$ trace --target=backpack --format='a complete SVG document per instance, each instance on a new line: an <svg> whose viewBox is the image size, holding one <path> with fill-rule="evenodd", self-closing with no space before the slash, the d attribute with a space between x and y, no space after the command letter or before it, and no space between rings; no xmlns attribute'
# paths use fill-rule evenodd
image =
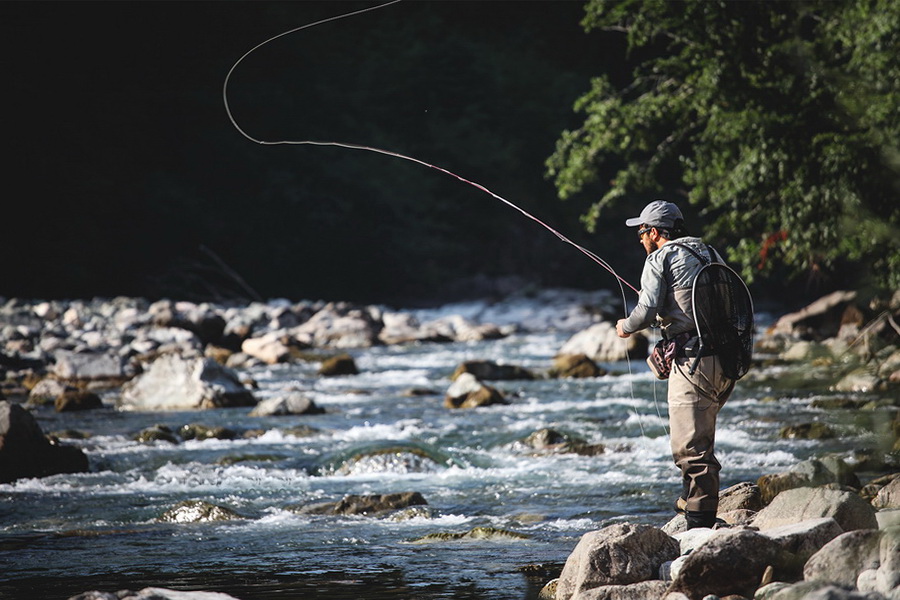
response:
<svg viewBox="0 0 900 600"><path fill-rule="evenodd" d="M725 376L733 380L738 380L748 373L752 357L754 322L753 302L748 287L740 276L724 263L716 261L717 254L711 246L707 245L710 258L705 257L686 245L676 243L700 260L702 266L693 280L691 293L695 324L699 337L699 346L689 372L693 375L702 356L718 355Z"/></svg>

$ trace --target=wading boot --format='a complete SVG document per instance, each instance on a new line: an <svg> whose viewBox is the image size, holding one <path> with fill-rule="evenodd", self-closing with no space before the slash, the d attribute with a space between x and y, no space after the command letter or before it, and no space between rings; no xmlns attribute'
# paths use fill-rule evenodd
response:
<svg viewBox="0 0 900 600"><path fill-rule="evenodd" d="M685 515L688 529L699 528L703 527L708 528L712 528L716 523L716 511L685 511Z"/></svg>

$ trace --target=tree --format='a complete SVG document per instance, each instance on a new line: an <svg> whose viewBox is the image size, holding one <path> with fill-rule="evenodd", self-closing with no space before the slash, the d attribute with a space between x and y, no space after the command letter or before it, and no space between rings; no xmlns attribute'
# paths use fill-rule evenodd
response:
<svg viewBox="0 0 900 600"><path fill-rule="evenodd" d="M836 273L851 266L854 274L874 274L877 284L900 289L900 244L894 231L900 223L900 150L900 64L897 51L900 28L900 3L889 0L762 2L631 0L589 0L582 24L587 31L600 30L626 36L630 58L637 63L630 80L616 86L608 76L598 76L574 108L585 117L579 129L564 131L546 165L561 198L598 186L603 194L583 218L592 231L602 211L628 195L665 191L685 197L709 223L708 237L730 243L729 259L742 266L747 279L762 279L782 264L792 276L805 272ZM597 181L617 170L608 186Z"/></svg>

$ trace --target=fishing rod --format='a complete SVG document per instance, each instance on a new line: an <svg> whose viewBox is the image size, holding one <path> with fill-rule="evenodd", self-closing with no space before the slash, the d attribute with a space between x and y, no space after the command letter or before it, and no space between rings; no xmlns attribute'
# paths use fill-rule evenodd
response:
<svg viewBox="0 0 900 600"><path fill-rule="evenodd" d="M409 161L446 174L481 191L502 202L543 227L556 236L559 240L572 246L613 275L618 281L638 293L637 289L622 277L604 260L595 253L580 245L520 207L482 185L443 168L420 159L389 150L359 144L333 141L301 140L281 140L269 141L256 138L247 133L238 123L233 114L228 99L228 84L235 69L250 55L263 46L282 37L329 22L358 15L395 4L402 0L392 0L382 4L351 12L326 18L291 29L274 36L258 44L249 50L234 63L227 73L223 85L223 102L228 118L237 131L248 140L261 145L273 146L278 145L295 145L328 146L376 153Z"/></svg>

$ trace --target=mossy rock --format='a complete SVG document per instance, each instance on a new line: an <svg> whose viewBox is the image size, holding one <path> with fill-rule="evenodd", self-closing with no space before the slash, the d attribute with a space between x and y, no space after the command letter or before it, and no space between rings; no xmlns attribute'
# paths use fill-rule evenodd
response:
<svg viewBox="0 0 900 600"><path fill-rule="evenodd" d="M179 428L178 435L184 440L201 440L212 439L229 440L237 438L238 434L234 430L219 426L211 427L200 424L188 424Z"/></svg>
<svg viewBox="0 0 900 600"><path fill-rule="evenodd" d="M162 425L154 425L139 432L134 438L135 441L142 443L149 443L159 441L164 441L174 444L178 444L180 440L168 426Z"/></svg>
<svg viewBox="0 0 900 600"><path fill-rule="evenodd" d="M608 371L597 365L591 358L584 354L564 354L555 356L552 369L548 372L550 377L559 378L592 378L607 375Z"/></svg>
<svg viewBox="0 0 900 600"><path fill-rule="evenodd" d="M784 439L829 439L834 438L836 434L833 429L826 424L819 422L814 422L785 426L780 431L780 437Z"/></svg>
<svg viewBox="0 0 900 600"><path fill-rule="evenodd" d="M358 374L359 372L354 360L349 354L343 354L323 360L318 373L323 376L331 376L354 375Z"/></svg>
<svg viewBox="0 0 900 600"><path fill-rule="evenodd" d="M411 541L411 543L426 543L463 540L495 540L499 541L516 540L526 540L531 538L527 535L507 530L490 527L476 527L466 532L459 533L445 532L433 533Z"/></svg>

